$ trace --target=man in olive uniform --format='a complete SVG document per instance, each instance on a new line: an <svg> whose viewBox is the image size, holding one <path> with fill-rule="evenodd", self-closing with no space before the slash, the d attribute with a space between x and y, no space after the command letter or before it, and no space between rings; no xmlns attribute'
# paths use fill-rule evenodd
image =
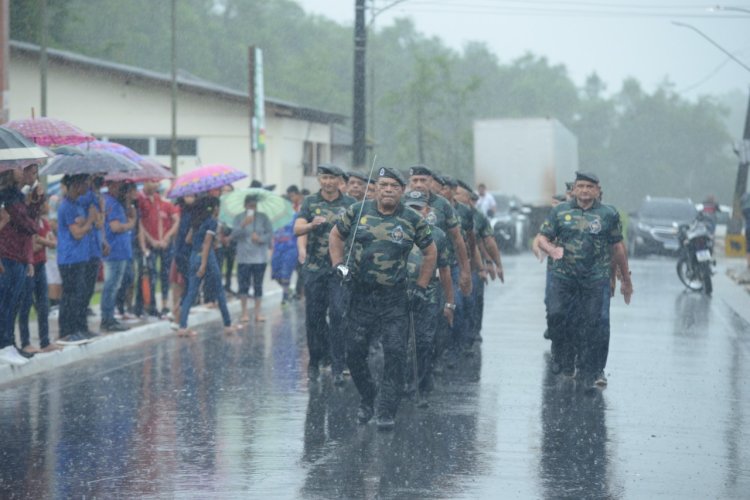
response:
<svg viewBox="0 0 750 500"><path fill-rule="evenodd" d="M435 336L439 321L442 321L440 312L448 324L452 325L455 307L454 294L451 275L451 255L448 248L447 237L443 231L435 226L431 226L432 236L436 246L438 277L433 274L426 292L427 305L417 314L412 314L415 337L417 361L417 378L420 397L431 391L433 386L432 375L433 358L435 351ZM416 211L426 219L430 212L427 195L418 191L410 191L403 197L403 203L408 207ZM419 277L423 259L422 252L418 247L414 246L409 256L408 265L410 293L412 293ZM426 399L419 402L420 406L427 406ZM409 371L413 376L413 366ZM438 286L442 285L442 293Z"/></svg>
<svg viewBox="0 0 750 500"><path fill-rule="evenodd" d="M328 246L330 230L338 219L355 200L341 193L339 189L344 173L339 167L332 165L319 165L318 170L318 180L321 188L319 192L305 198L301 207L294 225L294 232L298 237L307 236L306 259L303 266L304 280L304 292L306 300L306 326L309 355L308 376L310 380L317 380L319 373L319 363L330 355L333 380L337 386L344 383L342 372L345 367L345 344L343 320L346 309L346 291L340 280L336 278L329 256ZM328 314L330 324L325 320Z"/></svg>
<svg viewBox="0 0 750 500"><path fill-rule="evenodd" d="M354 382L361 396L358 419L362 424L372 419L377 389L367 361L371 339L380 333L383 347L384 370L377 410L378 429L391 430L403 389L406 358L406 342L409 325L409 306L415 313L425 306L427 287L434 272L437 252L432 239L430 226L420 215L401 203L405 182L397 169L381 168L378 174L376 199L360 202L348 208L331 231L329 247L331 260L344 277L349 271L351 278L351 302L349 318L350 336L347 340L347 362ZM421 270L409 304L407 293L407 262L409 253L414 245L421 249L424 256ZM348 239L353 243L352 260L346 264L345 243Z"/></svg>
<svg viewBox="0 0 750 500"><path fill-rule="evenodd" d="M366 174L354 171L350 171L346 173L348 177L347 182L347 194L357 201L361 201L364 199L368 184L368 178Z"/></svg>
<svg viewBox="0 0 750 500"><path fill-rule="evenodd" d="M553 369L575 377L586 387L606 385L601 357L608 347L609 334L610 273L613 262L622 272L621 292L628 304L632 293L632 285L625 251L619 214L612 206L602 204L599 200L600 190L598 177L594 174L577 172L574 188L574 198L553 208L540 228L539 247L551 257L550 277L547 290L548 325L552 348Z"/></svg>

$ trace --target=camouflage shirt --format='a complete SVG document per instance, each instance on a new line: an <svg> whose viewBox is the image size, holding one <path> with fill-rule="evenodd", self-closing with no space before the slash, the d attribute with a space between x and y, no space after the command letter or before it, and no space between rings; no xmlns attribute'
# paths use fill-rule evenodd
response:
<svg viewBox="0 0 750 500"><path fill-rule="evenodd" d="M552 209L540 229L540 233L564 248L563 258L552 262L550 270L554 275L564 278L591 281L606 279L610 277L611 246L623 240L622 227L619 214L612 206L604 205L597 201L587 210L582 210L574 198L569 202L563 202Z"/></svg>
<svg viewBox="0 0 750 500"><path fill-rule="evenodd" d="M354 224L359 224L353 243L352 259L350 266L354 282L359 285L371 286L376 285L393 287L406 284L407 276L407 258L414 244L421 249L428 247L433 241L430 226L417 212L400 204L393 214L385 215L378 212L376 203L373 199L351 205L336 224L340 234L346 241L354 230ZM356 220L363 202L364 204L360 218Z"/></svg>
<svg viewBox="0 0 750 500"><path fill-rule="evenodd" d="M450 253L448 247L448 239L444 232L439 228L432 226L431 228L433 240L437 248L437 268L446 267L451 266ZM409 255L407 264L410 288L415 287L420 271L423 259L422 251L415 245ZM431 279L427 289L427 295L430 304L437 304L439 297L438 291L439 279L435 274Z"/></svg>
<svg viewBox="0 0 750 500"><path fill-rule="evenodd" d="M456 202L454 209L460 223L460 229L462 238L466 241L468 234L474 231L474 220L472 212L472 208L462 203Z"/></svg>
<svg viewBox="0 0 750 500"><path fill-rule="evenodd" d="M472 208L473 213L474 225L474 229L478 240L479 239L483 239L487 237L494 237L494 231L488 218L480 211L476 207Z"/></svg>
<svg viewBox="0 0 750 500"><path fill-rule="evenodd" d="M357 201L352 198L339 192L339 197L331 201L326 201L319 192L305 197L297 217L310 223L314 217L320 215L326 217L326 222L309 232L307 242L307 257L303 268L309 272L317 272L331 269L331 263L328 248L329 235L332 227L349 206Z"/></svg>
<svg viewBox="0 0 750 500"><path fill-rule="evenodd" d="M455 263L456 259L452 240L448 234L451 229L459 225L459 221L455 211L447 199L434 193L430 193L429 200L429 204L431 209L426 218L426 219L432 227L436 227L440 229L446 234L448 242L448 250L450 254L451 264Z"/></svg>

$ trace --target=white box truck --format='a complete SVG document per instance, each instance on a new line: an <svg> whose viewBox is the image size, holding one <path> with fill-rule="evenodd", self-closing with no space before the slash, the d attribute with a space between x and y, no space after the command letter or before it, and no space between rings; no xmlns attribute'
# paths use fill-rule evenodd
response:
<svg viewBox="0 0 750 500"><path fill-rule="evenodd" d="M565 183L574 180L574 173L578 168L577 137L554 118L523 118L519 119L500 119L480 120L474 121L474 183L484 183L489 191L518 197L525 204L537 207L549 206L551 197L565 192Z"/></svg>
<svg viewBox="0 0 750 500"><path fill-rule="evenodd" d="M555 118L523 118L519 119L502 119L478 120L474 122L474 178L476 184L483 183L494 196L497 202L497 211L492 219L493 228L499 247L504 251L519 251L526 249L547 213L554 195L565 193L565 183L573 181L575 172L578 168L577 138Z"/></svg>

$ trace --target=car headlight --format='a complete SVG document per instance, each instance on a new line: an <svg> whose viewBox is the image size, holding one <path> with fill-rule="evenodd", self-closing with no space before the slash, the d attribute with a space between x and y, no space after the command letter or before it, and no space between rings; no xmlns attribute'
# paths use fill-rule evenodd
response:
<svg viewBox="0 0 750 500"><path fill-rule="evenodd" d="M637 224L637 228L642 231L650 231L651 227L651 226L647 224L642 222L638 222Z"/></svg>

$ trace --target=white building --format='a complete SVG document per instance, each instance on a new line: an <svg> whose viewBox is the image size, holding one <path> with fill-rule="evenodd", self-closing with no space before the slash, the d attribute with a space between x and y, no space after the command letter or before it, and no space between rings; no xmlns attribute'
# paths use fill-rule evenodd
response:
<svg viewBox="0 0 750 500"><path fill-rule="evenodd" d="M58 50L48 49L47 96L47 115L70 122L98 137L121 143L144 155L152 156L168 166L169 160L171 129L171 80L169 75ZM251 174L249 94L181 74L178 78L177 127L179 153L177 174L182 174L202 164L222 163L231 165ZM344 122L345 116L266 97L266 148L263 161L258 161L256 167L257 177L265 184L276 184L282 190L290 184L316 189L315 166L331 160L332 125ZM33 109L38 117L41 100L39 58L39 46L12 40L10 44L10 120L30 117ZM249 185L249 180L238 185Z"/></svg>

